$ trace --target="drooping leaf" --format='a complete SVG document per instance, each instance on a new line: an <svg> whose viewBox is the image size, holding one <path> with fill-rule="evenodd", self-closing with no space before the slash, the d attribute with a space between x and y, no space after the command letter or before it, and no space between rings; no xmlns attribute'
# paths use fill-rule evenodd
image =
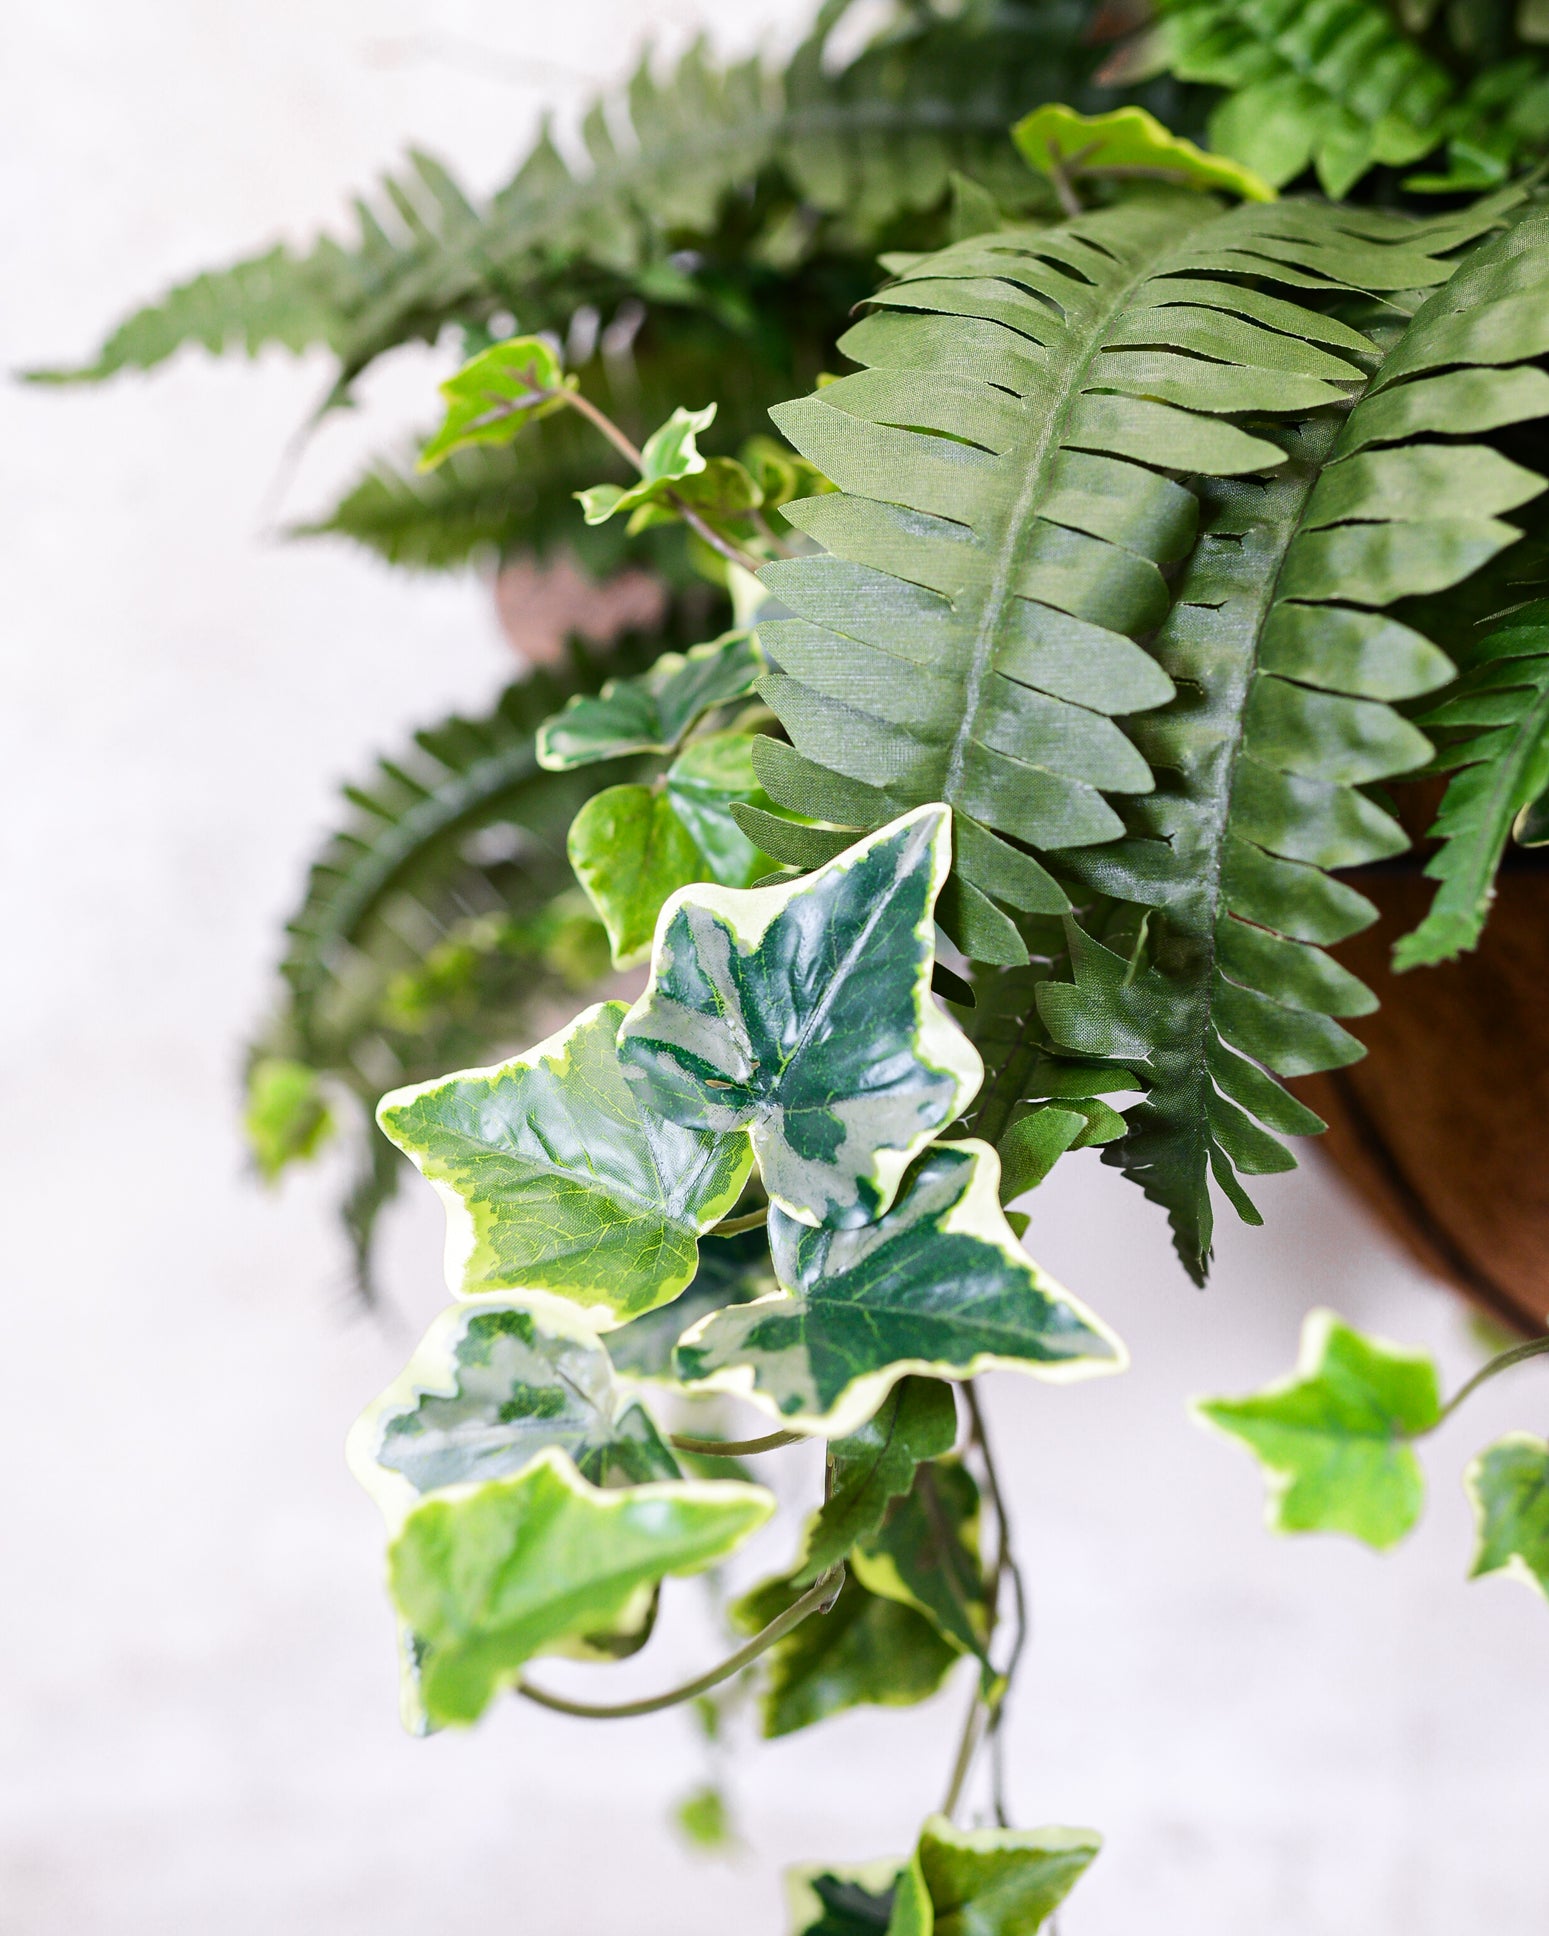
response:
<svg viewBox="0 0 1549 1936"><path fill-rule="evenodd" d="M500 341L476 356L439 386L447 405L444 421L422 451L418 468L431 471L455 451L477 444L498 444L513 440L527 423L564 406L564 391L577 387L575 377L566 378L556 347L544 339L530 336Z"/></svg>
<svg viewBox="0 0 1549 1936"><path fill-rule="evenodd" d="M998 1164L987 1144L938 1144L917 1160L895 1208L864 1227L810 1228L773 1206L768 1230L780 1294L716 1314L692 1329L677 1349L677 1368L683 1383L743 1394L793 1428L844 1438L876 1410L887 1391L909 1372L958 1381L989 1369L1016 1370L1056 1380L1122 1369L1124 1350L1109 1331L1025 1256L1006 1222L998 1200Z"/></svg>
<svg viewBox="0 0 1549 1936"><path fill-rule="evenodd" d="M615 967L634 966L649 956L660 910L673 893L700 881L741 888L772 871L772 864L732 817L734 805L772 813L773 804L759 783L751 762L752 735L726 732L691 741L669 767L659 787L636 785L612 787L594 796L576 816L566 843L575 872L608 931Z"/></svg>
<svg viewBox="0 0 1549 1936"><path fill-rule="evenodd" d="M328 1139L336 1127L316 1071L305 1064L287 1057L261 1056L249 1071L244 1125L250 1150L262 1178L270 1183L293 1161L309 1159Z"/></svg>
<svg viewBox="0 0 1549 1936"><path fill-rule="evenodd" d="M709 428L717 411L714 402L697 411L676 407L670 418L647 439L641 449L641 473L639 481L625 488L606 483L577 493L587 525L603 523L613 516L663 501L678 482L705 470L706 460L697 448L696 435Z"/></svg>
<svg viewBox="0 0 1549 1936"><path fill-rule="evenodd" d="M765 662L752 632L733 631L683 653L665 652L643 673L605 683L599 695L576 694L538 730L537 749L538 762L548 770L559 771L633 753L672 753L703 714L748 696Z"/></svg>
<svg viewBox="0 0 1549 1936"><path fill-rule="evenodd" d="M448 1212L447 1269L449 1287L461 1296L524 1289L552 1292L586 1308L593 1328L608 1328L675 1298L694 1278L699 1236L731 1209L750 1171L752 1153L740 1132L680 1126L643 1109L635 1086L625 1080L615 1045L625 1005L615 1002L590 1007L561 1032L523 1054L491 1069L469 1071L390 1093L377 1108L380 1126L437 1188Z"/></svg>
<svg viewBox="0 0 1549 1936"><path fill-rule="evenodd" d="M930 1379L908 1377L893 1387L874 1415L853 1434L830 1443L829 1495L809 1528L793 1584L807 1586L845 1557L853 1547L876 1536L892 1503L912 1487L917 1466L923 1461L940 1458L952 1449L957 1429L956 1403L949 1389Z"/></svg>
<svg viewBox="0 0 1549 1936"><path fill-rule="evenodd" d="M960 1650L985 1659L991 1618L979 1552L980 1495L972 1475L955 1458L920 1462L908 1490L891 1502L879 1529L856 1545L849 1562L854 1574L869 1591L911 1607L928 1618L939 1633Z"/></svg>
<svg viewBox="0 0 1549 1936"><path fill-rule="evenodd" d="M389 1550L389 1582L395 1605L420 1644L419 1689L431 1725L476 1721L497 1693L513 1684L526 1661L616 1622L641 1590L664 1578L703 1571L765 1522L775 1505L771 1494L747 1484L674 1481L604 1491L581 1477L563 1451L550 1448L513 1475L432 1495L409 1512Z"/></svg>
<svg viewBox="0 0 1549 1936"><path fill-rule="evenodd" d="M1249 1398L1201 1400L1194 1408L1199 1419L1246 1443L1264 1465L1269 1485L1268 1525L1280 1532L1333 1531L1346 1533L1381 1551L1399 1542L1416 1522L1423 1504L1423 1476L1409 1440L1437 1425L1441 1414L1437 1374L1430 1358L1362 1336L1327 1311L1314 1311L1305 1322L1296 1375Z"/></svg>
<svg viewBox="0 0 1549 1936"><path fill-rule="evenodd" d="M454 1306L439 1314L401 1375L360 1415L346 1450L352 1470L395 1527L422 1496L448 1487L512 1476L548 1447L562 1448L585 1479L605 1488L681 1478L678 1466L644 1407L620 1396L607 1353L584 1322L555 1305L540 1311L509 1302Z"/></svg>
<svg viewBox="0 0 1549 1936"><path fill-rule="evenodd" d="M792 1733L845 1710L862 1705L900 1706L917 1704L935 1694L960 1655L927 1618L901 1600L873 1594L850 1573L828 1614L812 1614L774 1644L764 1657L759 1707L761 1733L768 1739ZM759 1631L801 1596L793 1580L768 1581L733 1605L732 1618L749 1634Z"/></svg>
<svg viewBox="0 0 1549 1936"><path fill-rule="evenodd" d="M1050 103L1023 117L1011 130L1016 146L1032 167L1049 176L1057 171L1072 179L1085 174L1159 179L1202 190L1219 190L1250 201L1274 201L1275 189L1252 170L1225 157L1205 153L1192 142L1174 135L1143 108L1128 106L1097 115L1083 115L1063 105Z"/></svg>
<svg viewBox="0 0 1549 1936"><path fill-rule="evenodd" d="M803 880L755 890L686 888L663 909L650 982L620 1030L620 1057L650 1107L674 1121L749 1132L770 1199L803 1223L859 1224L886 1210L912 1157L965 1105L982 1073L976 1052L930 997L934 903L950 862L947 814L929 806L900 818Z"/></svg>
<svg viewBox="0 0 1549 1936"><path fill-rule="evenodd" d="M785 1880L790 1936L886 1936L900 1865L896 1859L837 1870L822 1865L788 1870Z"/></svg>
<svg viewBox="0 0 1549 1936"><path fill-rule="evenodd" d="M713 1233L700 1245L698 1267L691 1285L674 1301L631 1320L608 1335L608 1354L618 1374L644 1381L676 1386L672 1355L681 1335L711 1312L765 1295L776 1288L766 1233L753 1228L725 1238Z"/></svg>
<svg viewBox="0 0 1549 1936"><path fill-rule="evenodd" d="M1430 834L1443 843L1426 864L1426 874L1442 883L1423 922L1394 945L1393 966L1398 971L1450 959L1476 946L1495 893L1495 877L1515 823L1549 787L1549 605L1539 603L1517 612L1482 641L1464 677L1416 719L1423 731L1448 740L1429 770L1454 772Z"/></svg>
<svg viewBox="0 0 1549 1936"><path fill-rule="evenodd" d="M1549 1442L1525 1433L1514 1433L1495 1443L1470 1464L1465 1481L1478 1521L1479 1545L1469 1577L1476 1578L1503 1571L1549 1598Z"/></svg>
<svg viewBox="0 0 1549 1936"><path fill-rule="evenodd" d="M1093 1831L1066 1828L963 1830L938 1815L926 1821L912 1859L899 1879L888 1936L1037 1936L1101 1850L1101 1837Z"/></svg>

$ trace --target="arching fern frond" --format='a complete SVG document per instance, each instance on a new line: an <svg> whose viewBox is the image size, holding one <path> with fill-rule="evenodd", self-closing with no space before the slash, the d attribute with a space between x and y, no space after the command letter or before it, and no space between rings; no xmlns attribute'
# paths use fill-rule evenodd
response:
<svg viewBox="0 0 1549 1936"><path fill-rule="evenodd" d="M1348 420L1323 410L1275 434L1288 461L1267 481L1204 481L1205 527L1154 649L1181 696L1133 726L1137 744L1159 775L1156 793L1127 805L1128 839L1069 858L1089 887L1152 910L1144 948L1127 959L1073 932L1071 983L1039 991L1040 1014L1059 1046L1085 1056L1109 1056L1147 1076L1150 1087L1124 1138L1104 1151L1168 1210L1185 1265L1202 1276L1212 1244L1209 1174L1245 1217L1257 1217L1237 1177L1293 1167L1279 1137L1322 1127L1270 1078L1338 1067L1362 1052L1337 1019L1373 1007L1371 995L1323 950L1375 918L1369 902L1328 872L1377 859L1408 844L1397 824L1363 789L1417 766L1431 749L1390 704L1440 685L1451 666L1428 640L1387 613L1392 604L1459 584L1518 537L1501 515L1542 492L1545 480L1470 436L1546 410L1545 379L1525 363L1549 351L1549 211L1535 210L1473 250L1396 336ZM1413 244L1460 242L1497 208L1412 231Z"/></svg>
<svg viewBox="0 0 1549 1936"><path fill-rule="evenodd" d="M1120 832L1113 799L1146 794L1154 782L1138 736L1113 724L1166 701L1173 677L1140 643L1168 613L1167 569L1190 554L1198 504L1179 474L1209 481L1283 468L1287 453L1261 422L1344 404L1364 381L1377 346L1330 312L1329 296L1433 287L1451 268L1437 254L1468 227L1294 205L1221 208L1205 197L1173 191L1078 217L1053 228L982 236L914 262L840 344L864 369L772 414L787 436L841 491L786 508L828 554L769 565L764 579L797 618L759 629L778 672L760 687L789 733L796 756L765 752L760 778L780 803L821 818L845 818L811 803L816 768L842 779L848 806L872 826L923 800L954 806L955 895L940 916L966 954L992 964L1026 959L1011 910L1057 914L1071 904L1049 868Z"/></svg>

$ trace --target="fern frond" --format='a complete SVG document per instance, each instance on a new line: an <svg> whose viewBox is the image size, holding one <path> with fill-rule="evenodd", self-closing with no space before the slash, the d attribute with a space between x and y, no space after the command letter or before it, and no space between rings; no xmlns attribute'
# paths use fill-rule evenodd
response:
<svg viewBox="0 0 1549 1936"><path fill-rule="evenodd" d="M1369 902L1328 872L1378 859L1408 845L1396 822L1362 789L1420 764L1431 748L1390 703L1437 687L1451 668L1432 643L1388 614L1394 603L1461 583L1519 535L1500 515L1542 492L1545 481L1485 444L1457 440L1546 409L1542 385L1523 381L1525 361L1549 351L1549 211L1535 210L1463 256L1462 266L1413 313L1347 418L1324 410L1276 433L1287 461L1265 482L1204 482L1205 528L1154 648L1181 696L1133 726L1137 745L1160 775L1156 793L1128 805L1129 838L1070 859L1088 886L1153 910L1143 961L1125 961L1083 936L1073 940L1073 982L1040 992L1040 1014L1057 1043L1072 1053L1113 1057L1149 1077L1147 1099L1128 1115L1129 1134L1104 1151L1168 1210L1185 1265L1202 1277L1213 1236L1208 1174L1245 1217L1257 1217L1237 1177L1293 1167L1279 1136L1322 1126L1271 1079L1341 1066L1363 1052L1338 1021L1375 1006L1369 992L1323 950L1375 918ZM1411 229L1405 249L1459 242L1495 209Z"/></svg>
<svg viewBox="0 0 1549 1936"><path fill-rule="evenodd" d="M797 757L764 753L763 783L780 802L821 818L872 826L923 800L954 806L955 888L940 917L966 955L995 964L1026 959L1011 910L1057 914L1071 905L1050 867L1121 832L1113 798L1147 794L1153 771L1114 718L1144 714L1171 695L1172 677L1139 643L1168 612L1167 570L1191 552L1198 502L1177 476L1218 479L1281 468L1283 446L1233 421L1341 406L1364 382L1376 345L1327 311L1324 291L1423 289L1449 273L1427 245L1447 245L1454 230L1297 205L1249 205L1224 213L1210 199L1178 191L1079 216L1054 228L982 236L917 260L840 344L864 369L772 414L784 433L841 491L787 507L786 516L825 546L827 555L771 564L763 577L797 618L760 627L765 650L781 670L760 688L788 731ZM815 769L839 778L850 814L811 805Z"/></svg>
<svg viewBox="0 0 1549 1936"><path fill-rule="evenodd" d="M1441 884L1425 920L1396 943L1392 963L1398 971L1451 959L1476 946L1495 893L1495 878L1515 822L1549 787L1549 606L1538 604L1516 612L1482 641L1473 667L1437 704L1416 716L1418 726L1449 741L1432 763L1431 771L1453 773L1430 834L1443 844L1427 864L1426 873Z"/></svg>

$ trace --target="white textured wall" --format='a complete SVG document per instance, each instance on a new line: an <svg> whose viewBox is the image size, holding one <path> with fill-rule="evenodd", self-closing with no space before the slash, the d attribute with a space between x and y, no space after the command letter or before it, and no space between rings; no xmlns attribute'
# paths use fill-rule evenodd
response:
<svg viewBox="0 0 1549 1936"><path fill-rule="evenodd" d="M4 974L0 1354L0 1927L10 1936L398 1936L479 1926L546 1936L774 1936L778 1862L900 1850L941 1787L957 1706L847 1718L746 1758L740 1789L755 1844L739 1866L703 1866L661 1834L662 1807L698 1770L687 1724L672 1715L602 1733L510 1704L476 1733L416 1744L398 1733L377 1523L341 1467L341 1434L438 1301L436 1216L420 1201L394 1222L399 1331L386 1337L345 1306L324 1175L265 1199L246 1177L233 1116L240 1041L265 1000L276 935L341 779L449 703L481 704L510 672L479 585L401 580L345 549L273 546L264 534L281 447L320 389L323 367L267 356L256 369L191 358L95 394L4 393ZM1037 1640L1013 1728L1019 1815L1100 1825L1110 1845L1065 1916L1066 1936L1542 1936L1549 1899L1542 1872L1549 1611L1506 1583L1467 1587L1463 1458L1500 1425L1545 1426L1549 1378L1526 1369L1479 1400L1427 1450L1436 1496L1419 1536L1385 1563L1344 1542L1268 1540L1250 1462L1185 1421L1191 1391L1242 1389L1284 1369L1312 1301L1440 1351L1454 1376L1472 1361L1457 1312L1394 1257L1317 1171L1264 1187L1268 1232L1226 1231L1217 1282L1199 1297L1172 1267L1157 1216L1109 1172L1078 1161L1037 1204L1037 1253L1120 1327L1136 1357L1126 1380L1055 1391L1003 1378L991 1389L1037 1601ZM708 3L277 0L248 10L187 0L14 0L1 91L4 364L78 356L134 297L278 232L303 235L414 138L493 184L548 99L566 105L619 68L647 24L679 38ZM368 418L329 426L290 491L291 511L319 502L373 440L426 416L437 360L412 353L372 380ZM795 0L715 10L725 41L797 24ZM705 1644L686 1613L633 1675L653 1685ZM467 71L468 41L506 50L499 80Z"/></svg>

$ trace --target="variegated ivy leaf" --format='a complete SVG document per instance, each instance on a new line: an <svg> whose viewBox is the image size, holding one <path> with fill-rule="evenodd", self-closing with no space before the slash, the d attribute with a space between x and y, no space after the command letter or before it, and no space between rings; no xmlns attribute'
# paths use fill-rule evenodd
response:
<svg viewBox="0 0 1549 1936"><path fill-rule="evenodd" d="M641 451L641 478L627 489L608 483L575 493L588 526L603 523L613 516L659 500L680 480L705 470L706 460L697 448L697 434L709 428L717 413L714 402L695 412L678 406L667 421L647 439Z"/></svg>
<svg viewBox="0 0 1549 1936"><path fill-rule="evenodd" d="M618 1374L643 1382L677 1386L673 1362L674 1347L686 1330L713 1311L767 1294L776 1289L766 1233L760 1228L725 1237L713 1234L700 1245L698 1270L691 1285L672 1303L642 1315L609 1334L607 1350Z"/></svg>
<svg viewBox="0 0 1549 1936"><path fill-rule="evenodd" d="M901 1864L894 1858L878 1862L835 1869L823 1864L787 1870L785 1880L790 1936L886 1936Z"/></svg>
<svg viewBox="0 0 1549 1936"><path fill-rule="evenodd" d="M920 1464L908 1491L892 1503L878 1532L854 1548L849 1563L855 1575L871 1592L916 1609L957 1649L985 1659L991 1621L979 1553L980 1494L974 1479L958 1461L945 1459Z"/></svg>
<svg viewBox="0 0 1549 1936"><path fill-rule="evenodd" d="M776 1503L768 1491L738 1482L667 1482L606 1491L583 1479L563 1450L551 1446L513 1476L435 1493L410 1511L389 1550L389 1583L397 1609L418 1643L419 1691L430 1726L476 1721L497 1693L513 1685L526 1661L616 1625L642 1591L665 1578L700 1572L730 1551L768 1518Z"/></svg>
<svg viewBox="0 0 1549 1936"><path fill-rule="evenodd" d="M1466 1486L1478 1517L1479 1545L1470 1578L1503 1571L1549 1598L1549 1442L1523 1432L1504 1437L1472 1462L1466 1474Z"/></svg>
<svg viewBox="0 0 1549 1936"><path fill-rule="evenodd" d="M1423 1505L1423 1475L1408 1440L1433 1428L1442 1416L1437 1374L1431 1359L1358 1334L1329 1311L1313 1311L1305 1321L1296 1375L1247 1398L1202 1400L1193 1408L1202 1421L1246 1443L1264 1465L1269 1482L1268 1523L1272 1531L1342 1531L1380 1550L1396 1544L1414 1525Z"/></svg>
<svg viewBox="0 0 1549 1936"><path fill-rule="evenodd" d="M875 1411L887 1391L908 1372L960 1381L989 1369L1011 1369L1055 1380L1123 1369L1125 1354L1114 1334L1033 1263L1016 1242L998 1200L999 1168L993 1150L978 1141L938 1144L917 1161L897 1205L875 1222L861 1227L812 1229L771 1207L769 1222L771 1253L781 1293L713 1315L689 1331L677 1349L677 1367L683 1383L742 1394L795 1429L845 1437Z"/></svg>
<svg viewBox="0 0 1549 1936"><path fill-rule="evenodd" d="M615 1045L623 1004L607 1003L588 1008L560 1033L497 1067L451 1075L385 1095L376 1112L382 1129L434 1185L447 1207L447 1283L459 1296L518 1290L553 1293L587 1309L593 1329L607 1329L675 1298L696 1274L698 1237L731 1210L750 1172L752 1152L741 1133L667 1122L645 1107L620 1067Z"/></svg>
<svg viewBox="0 0 1549 1936"><path fill-rule="evenodd" d="M565 376L556 349L541 337L518 337L494 345L477 356L439 387L448 407L444 423L423 449L417 468L430 471L455 451L476 444L509 443L527 423L564 405L565 392L576 387L577 378Z"/></svg>
<svg viewBox="0 0 1549 1936"><path fill-rule="evenodd" d="M642 1405L622 1399L606 1352L580 1316L554 1304L539 1311L514 1303L456 1304L436 1318L403 1372L362 1415L350 1434L346 1452L352 1470L395 1527L423 1495L452 1486L514 1475L550 1446L563 1448L583 1477L604 1488L676 1479L682 1472Z"/></svg>
<svg viewBox="0 0 1549 1936"><path fill-rule="evenodd" d="M573 818L567 844L572 867L608 932L615 967L634 966L648 957L661 907L674 892L697 882L717 882L740 889L773 870L775 863L757 848L731 816L734 803L776 811L753 771L750 754L753 736L727 732L692 741L673 762L659 787L623 784L594 795Z"/></svg>
<svg viewBox="0 0 1549 1936"><path fill-rule="evenodd" d="M738 629L683 653L665 652L641 675L608 681L597 695L577 694L539 729L536 745L539 764L554 772L642 752L672 753L702 714L751 694L754 679L768 668L751 632Z"/></svg>
<svg viewBox="0 0 1549 1936"><path fill-rule="evenodd" d="M899 1878L887 1936L1037 1936L1101 1850L1101 1838L1095 1831L1055 1827L1028 1830L963 1830L939 1815L926 1821L912 1859Z"/></svg>
<svg viewBox="0 0 1549 1936"><path fill-rule="evenodd" d="M650 982L620 1030L620 1056L651 1107L675 1121L730 1131L747 1127L770 1199L801 1223L866 1224L889 1207L908 1163L969 1101L983 1075L978 1053L931 997L935 899L950 866L948 809L932 804L912 810L797 882L743 891L696 886L682 890L662 909Z"/></svg>

